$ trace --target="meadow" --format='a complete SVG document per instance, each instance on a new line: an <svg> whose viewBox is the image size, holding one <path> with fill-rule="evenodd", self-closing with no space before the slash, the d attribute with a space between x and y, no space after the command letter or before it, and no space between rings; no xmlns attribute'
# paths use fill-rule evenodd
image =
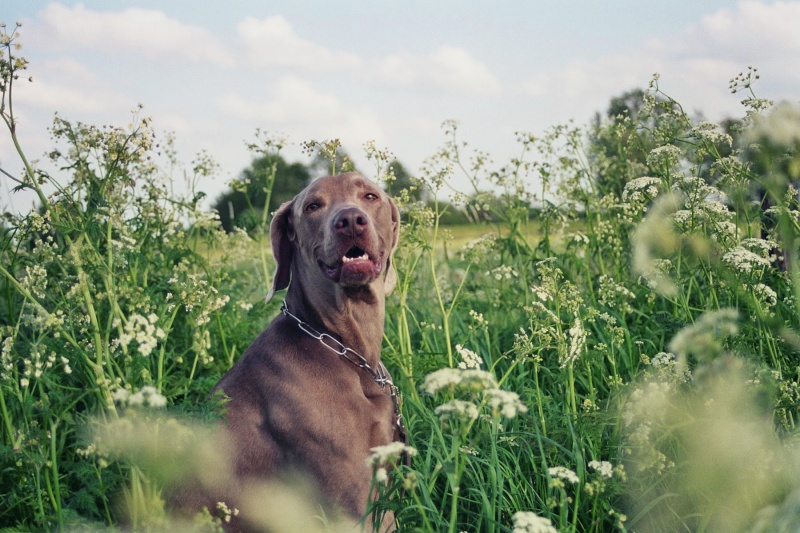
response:
<svg viewBox="0 0 800 533"><path fill-rule="evenodd" d="M403 213L401 242L394 259L399 282L387 302L384 359L403 394L402 411L415 453L401 465L382 449L372 458L379 497L370 512L394 511L401 532L791 531L800 518L800 452L796 425L800 403L800 302L798 180L800 176L800 108L756 97L757 72L751 68L731 80L731 91L742 96L743 117L723 127L689 115L652 80L636 106L586 127L558 125L541 135L518 133L519 158L498 164L460 139L457 122L444 123L442 142L397 201ZM2 531L80 530L217 531L234 510L223 504L189 523L174 522L164 508L163 489L185 476L215 470L213 440L207 429L216 417L210 389L278 310L280 298L264 302L273 267L268 244L268 212L253 231L222 232L217 215L202 208L202 186L217 170L205 153L190 162L191 191L178 195L171 186L179 156L138 108L127 127L98 127L55 116L50 165L36 165L19 143L11 90L24 91L26 63L15 48L16 28L2 28L0 71L5 138L19 150L21 174L6 176L38 196L38 209L5 216L0 235L0 524ZM264 528L273 531L339 531L342 525L309 501L303 483L258 490ZM363 147L374 168L359 170L382 183L392 183L389 151ZM474 221L467 229L439 224L446 209L465 209ZM283 144L266 135L253 144L255 155L278 157ZM330 159L335 173L337 141L306 143Z"/></svg>

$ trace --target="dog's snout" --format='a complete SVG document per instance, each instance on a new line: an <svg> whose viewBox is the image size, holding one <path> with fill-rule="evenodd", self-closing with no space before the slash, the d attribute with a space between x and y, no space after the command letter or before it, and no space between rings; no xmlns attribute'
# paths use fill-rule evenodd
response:
<svg viewBox="0 0 800 533"><path fill-rule="evenodd" d="M360 235L366 229L369 224L367 215L361 210L355 207L342 209L334 218L333 225L334 230L338 233L348 235Z"/></svg>

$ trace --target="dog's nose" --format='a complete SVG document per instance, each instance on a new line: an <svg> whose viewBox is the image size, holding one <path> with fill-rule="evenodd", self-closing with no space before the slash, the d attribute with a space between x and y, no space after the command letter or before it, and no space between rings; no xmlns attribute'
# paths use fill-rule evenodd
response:
<svg viewBox="0 0 800 533"><path fill-rule="evenodd" d="M367 215L361 210L355 207L351 207L342 210L338 212L333 221L333 228L338 233L351 236L360 235L367 227L369 223Z"/></svg>

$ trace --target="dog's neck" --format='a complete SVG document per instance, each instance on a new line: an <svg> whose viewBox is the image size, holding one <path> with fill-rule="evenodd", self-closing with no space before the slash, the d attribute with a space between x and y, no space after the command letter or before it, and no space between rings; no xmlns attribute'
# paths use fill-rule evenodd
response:
<svg viewBox="0 0 800 533"><path fill-rule="evenodd" d="M367 286L355 289L348 289L338 286L332 291L305 291L295 278L287 289L286 302L291 312L314 327L338 337L343 344L363 356L372 367L376 368L379 361L384 330L385 306L385 297L381 291L382 281L375 282Z"/></svg>

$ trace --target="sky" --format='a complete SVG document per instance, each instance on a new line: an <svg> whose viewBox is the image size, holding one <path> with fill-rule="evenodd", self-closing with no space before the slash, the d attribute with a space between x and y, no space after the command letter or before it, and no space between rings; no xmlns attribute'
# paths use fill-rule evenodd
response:
<svg viewBox="0 0 800 533"><path fill-rule="evenodd" d="M363 144L368 141L390 151L414 174L444 141L442 122L453 119L459 122L459 137L500 163L518 154L515 131L541 134L552 126L572 120L587 125L596 113L605 111L611 98L634 88L645 88L655 72L660 74L660 88L691 112L700 111L710 120L742 116L741 94L730 94L728 80L751 65L759 68L758 97L800 101L800 2L701 0L680 3L648 0L562 1L516 0L389 0L322 2L151 0L100 0L72 1L7 0L0 18L8 25L21 21L22 55L28 59L32 83L18 84L15 95L19 138L29 158L37 159L54 146L47 131L56 110L65 119L99 125L127 125L138 103L160 133L174 132L179 158L188 164L202 150L219 162L220 174L199 184L212 200L252 161L244 143L253 141L256 128L287 136L291 144L283 151L287 159L305 161L300 142L337 138L367 176L372 166L364 160ZM0 175L0 210L28 210L32 196L10 192L14 183ZM16 176L22 172L7 131L0 131L0 168Z"/></svg>

